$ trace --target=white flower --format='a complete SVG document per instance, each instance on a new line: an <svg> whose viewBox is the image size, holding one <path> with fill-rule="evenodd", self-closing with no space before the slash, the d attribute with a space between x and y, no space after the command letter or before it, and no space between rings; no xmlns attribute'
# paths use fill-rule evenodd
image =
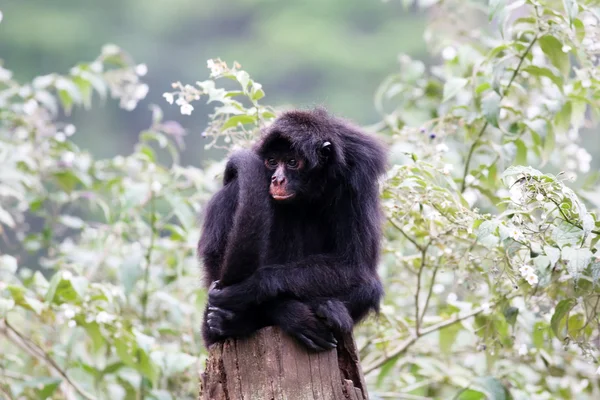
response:
<svg viewBox="0 0 600 400"><path fill-rule="evenodd" d="M165 99L169 104L173 104L174 100L173 94L169 93L164 93L163 96Z"/></svg>
<svg viewBox="0 0 600 400"><path fill-rule="evenodd" d="M182 97L179 97L175 102L175 104L181 106L185 104L188 104L186 100Z"/></svg>
<svg viewBox="0 0 600 400"><path fill-rule="evenodd" d="M191 104L183 104L182 106L181 104L180 110L181 114L186 115L191 115L192 112L194 108Z"/></svg>
<svg viewBox="0 0 600 400"><path fill-rule="evenodd" d="M101 73L103 70L103 65L102 63L98 61L95 61L90 64L89 65L90 70L93 72L97 73Z"/></svg>
<svg viewBox="0 0 600 400"><path fill-rule="evenodd" d="M0 66L0 81L6 81L11 79L12 75L12 71L5 69Z"/></svg>
<svg viewBox="0 0 600 400"><path fill-rule="evenodd" d="M457 53L456 49L454 47L450 46L443 48L442 55L443 59L448 61L453 59L456 57Z"/></svg>
<svg viewBox="0 0 600 400"><path fill-rule="evenodd" d="M538 193L536 196L536 200L540 202L544 200L544 195L542 193Z"/></svg>
<svg viewBox="0 0 600 400"><path fill-rule="evenodd" d="M565 165L567 169L572 170L576 169L577 167L577 162L574 160L568 160Z"/></svg>
<svg viewBox="0 0 600 400"><path fill-rule="evenodd" d="M23 110L26 114L31 115L36 111L38 107L38 103L33 99L29 99L28 101L23 104Z"/></svg>
<svg viewBox="0 0 600 400"><path fill-rule="evenodd" d="M220 74L225 71L225 66L223 62L219 60L215 63L215 61L211 59L207 61L207 66L211 71L211 75L215 76Z"/></svg>
<svg viewBox="0 0 600 400"><path fill-rule="evenodd" d="M75 125L69 124L67 125L66 125L64 129L64 133L68 136L72 136L76 131Z"/></svg>
<svg viewBox="0 0 600 400"><path fill-rule="evenodd" d="M145 98L149 90L149 88L147 84L142 84L138 86L137 86L135 90L135 96L137 99L141 99Z"/></svg>
<svg viewBox="0 0 600 400"><path fill-rule="evenodd" d="M452 292L448 294L447 298L447 302L449 303L453 303L457 301L457 295L454 293Z"/></svg>
<svg viewBox="0 0 600 400"><path fill-rule="evenodd" d="M135 71L138 76L144 76L147 74L148 70L146 64L140 64L135 67Z"/></svg>
<svg viewBox="0 0 600 400"><path fill-rule="evenodd" d="M102 47L102 55L106 57L107 56L109 56L118 55L120 51L120 48L117 46L113 44L107 44Z"/></svg>
<svg viewBox="0 0 600 400"><path fill-rule="evenodd" d="M478 181L473 175L469 174L465 177L465 182L468 186L469 185L480 183Z"/></svg>
<svg viewBox="0 0 600 400"><path fill-rule="evenodd" d="M72 319L75 315L75 311L71 308L69 308L64 311L64 314L67 319Z"/></svg>
<svg viewBox="0 0 600 400"><path fill-rule="evenodd" d="M443 174L448 175L449 175L454 168L455 167L451 164L445 164L442 170Z"/></svg>
<svg viewBox="0 0 600 400"><path fill-rule="evenodd" d="M490 303L486 302L481 305L481 308L485 311L489 311L490 309Z"/></svg>
<svg viewBox="0 0 600 400"><path fill-rule="evenodd" d="M579 148L576 153L577 157L580 161L587 162L589 163L592 159L592 156L583 148Z"/></svg>
<svg viewBox="0 0 600 400"><path fill-rule="evenodd" d="M116 318L104 311L102 311L98 313L95 319L97 323L107 323L112 321Z"/></svg>
<svg viewBox="0 0 600 400"><path fill-rule="evenodd" d="M513 240L517 241L521 239L522 238L522 234L521 233L518 229L514 228L510 230L510 236Z"/></svg>
<svg viewBox="0 0 600 400"><path fill-rule="evenodd" d="M519 269L520 274L524 277L530 274L533 274L534 272L533 268L529 265L525 264L519 267Z"/></svg>
<svg viewBox="0 0 600 400"><path fill-rule="evenodd" d="M151 188L152 192L157 193L162 189L162 185L160 182L156 181L154 181L153 183L152 181Z"/></svg>
<svg viewBox="0 0 600 400"><path fill-rule="evenodd" d="M445 288L444 285L437 283L439 284L435 284L432 288L432 292L436 294L439 294L443 292Z"/></svg>
<svg viewBox="0 0 600 400"><path fill-rule="evenodd" d="M77 325L75 320L69 320L68 325L69 328L73 328Z"/></svg>
<svg viewBox="0 0 600 400"><path fill-rule="evenodd" d="M525 278L528 283L533 286L539 282L538 276L533 272L529 274L525 277Z"/></svg>
<svg viewBox="0 0 600 400"><path fill-rule="evenodd" d="M509 191L511 200L515 203L520 204L523 199L525 195L522 190L522 189L519 185L515 185L511 187Z"/></svg>
<svg viewBox="0 0 600 400"><path fill-rule="evenodd" d="M563 45L562 50L565 54L566 53L570 52L572 48L571 47L567 45Z"/></svg>
<svg viewBox="0 0 600 400"><path fill-rule="evenodd" d="M590 79L586 79L581 82L581 86L584 88L588 88L591 87L592 84Z"/></svg>
<svg viewBox="0 0 600 400"><path fill-rule="evenodd" d="M64 133L60 132L59 132L55 135L54 139L58 142L62 143L65 142L66 138L66 135Z"/></svg>
<svg viewBox="0 0 600 400"><path fill-rule="evenodd" d="M442 153L444 153L449 151L449 148L445 143L441 143L436 146L436 151Z"/></svg>
<svg viewBox="0 0 600 400"><path fill-rule="evenodd" d="M62 274L62 279L69 280L71 279L73 275L72 274L70 271L63 271Z"/></svg>
<svg viewBox="0 0 600 400"><path fill-rule="evenodd" d="M523 344L519 347L518 354L522 356L527 355L528 351L526 344Z"/></svg>
<svg viewBox="0 0 600 400"><path fill-rule="evenodd" d="M75 155L74 153L69 151L62 154L61 159L61 161L65 166L70 167L72 166L75 159Z"/></svg>

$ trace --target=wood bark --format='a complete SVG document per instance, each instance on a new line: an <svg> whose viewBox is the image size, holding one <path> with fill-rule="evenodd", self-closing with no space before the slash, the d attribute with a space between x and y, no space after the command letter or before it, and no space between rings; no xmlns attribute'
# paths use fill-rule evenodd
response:
<svg viewBox="0 0 600 400"><path fill-rule="evenodd" d="M199 400L348 400L369 400L353 336L348 335L338 340L338 348L319 353L310 352L276 327L266 327L249 338L235 340L231 339L211 346L205 372L201 374Z"/></svg>

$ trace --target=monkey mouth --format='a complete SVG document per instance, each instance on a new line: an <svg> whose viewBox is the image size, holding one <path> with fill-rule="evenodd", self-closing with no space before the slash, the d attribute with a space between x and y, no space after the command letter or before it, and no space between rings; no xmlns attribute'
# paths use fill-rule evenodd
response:
<svg viewBox="0 0 600 400"><path fill-rule="evenodd" d="M270 193L273 199L277 201L281 201L290 199L294 197L296 193L288 193L287 191L283 190L271 190Z"/></svg>

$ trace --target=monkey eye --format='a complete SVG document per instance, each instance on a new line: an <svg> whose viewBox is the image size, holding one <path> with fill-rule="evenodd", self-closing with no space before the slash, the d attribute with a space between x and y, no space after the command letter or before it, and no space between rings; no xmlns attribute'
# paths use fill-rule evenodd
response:
<svg viewBox="0 0 600 400"><path fill-rule="evenodd" d="M287 161L287 166L290 168L297 168L298 166L298 161L294 158L292 158Z"/></svg>
<svg viewBox="0 0 600 400"><path fill-rule="evenodd" d="M265 162L265 164L269 167L273 168L277 167L278 163L276 159L272 157L269 157Z"/></svg>

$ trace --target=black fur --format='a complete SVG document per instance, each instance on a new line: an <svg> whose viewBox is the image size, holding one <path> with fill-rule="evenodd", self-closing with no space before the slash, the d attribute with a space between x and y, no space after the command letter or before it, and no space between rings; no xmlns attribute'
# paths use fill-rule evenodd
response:
<svg viewBox="0 0 600 400"><path fill-rule="evenodd" d="M265 326L277 325L311 349L318 351L336 347L334 333L347 332L370 311L378 310L383 291L376 269L378 263L381 234L381 223L377 179L385 170L386 158L382 145L375 139L349 123L329 115L322 108L310 111L291 111L283 114L268 128L253 149L235 153L227 164L223 187L211 200L207 208L199 250L205 269L205 285L211 288L202 332L207 345L226 338L245 336ZM290 202L277 202L270 196L269 187L273 171L265 166L265 156L281 147L285 153L287 145L287 150L305 161L304 168L287 177L288 184L298 195Z"/></svg>

